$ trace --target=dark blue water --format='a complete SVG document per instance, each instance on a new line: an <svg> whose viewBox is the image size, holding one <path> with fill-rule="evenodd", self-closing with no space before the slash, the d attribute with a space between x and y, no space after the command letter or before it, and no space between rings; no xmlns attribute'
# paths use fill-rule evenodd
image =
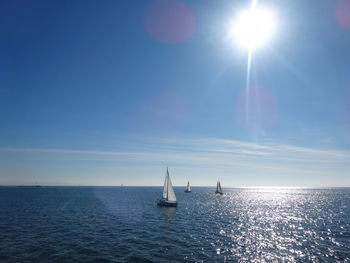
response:
<svg viewBox="0 0 350 263"><path fill-rule="evenodd" d="M177 208L160 208L156 206L156 200L161 194L162 188L132 187L31 187L0 187L0 262L238 262L350 262L350 189L225 189L224 196L215 196L214 189L193 187L192 194L185 194L182 188L175 189L179 203Z"/></svg>

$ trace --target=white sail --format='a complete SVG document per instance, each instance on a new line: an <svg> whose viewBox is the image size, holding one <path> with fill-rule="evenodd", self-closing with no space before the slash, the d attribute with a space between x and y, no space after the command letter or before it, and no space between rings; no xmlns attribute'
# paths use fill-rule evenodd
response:
<svg viewBox="0 0 350 263"><path fill-rule="evenodd" d="M169 202L176 202L176 196L174 192L170 177L168 170L168 168L167 167L167 171L164 184L163 193L163 199Z"/></svg>
<svg viewBox="0 0 350 263"><path fill-rule="evenodd" d="M218 190L221 194L222 192L222 190L221 185L219 180L218 185Z"/></svg>
<svg viewBox="0 0 350 263"><path fill-rule="evenodd" d="M167 178L168 176L167 185L168 194L167 198L168 202L176 202L176 196L174 192L170 177L168 171L167 173Z"/></svg>
<svg viewBox="0 0 350 263"><path fill-rule="evenodd" d="M168 198L168 180L169 176L168 171L167 169L167 174L165 178L163 192L163 199L167 200Z"/></svg>
<svg viewBox="0 0 350 263"><path fill-rule="evenodd" d="M188 180L186 191L191 191L191 188L190 185Z"/></svg>

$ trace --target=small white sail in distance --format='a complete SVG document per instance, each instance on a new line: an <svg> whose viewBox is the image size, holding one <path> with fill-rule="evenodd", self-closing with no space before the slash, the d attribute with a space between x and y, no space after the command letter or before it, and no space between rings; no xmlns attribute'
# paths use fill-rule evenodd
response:
<svg viewBox="0 0 350 263"><path fill-rule="evenodd" d="M169 202L176 202L176 196L174 192L170 177L168 170L168 167L167 169L167 173L165 179L163 191L163 199L164 199Z"/></svg>
<svg viewBox="0 0 350 263"><path fill-rule="evenodd" d="M191 187L190 186L189 181L188 181L186 189L187 192L190 192L191 191Z"/></svg>

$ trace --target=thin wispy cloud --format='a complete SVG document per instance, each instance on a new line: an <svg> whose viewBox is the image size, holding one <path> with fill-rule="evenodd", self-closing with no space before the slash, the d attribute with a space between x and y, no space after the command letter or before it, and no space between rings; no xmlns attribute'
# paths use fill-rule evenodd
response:
<svg viewBox="0 0 350 263"><path fill-rule="evenodd" d="M3 159L13 163L30 162L49 162L54 164L55 162L66 163L83 162L82 167L86 162L91 167L98 169L115 168L114 172L123 170L124 178L129 168L132 177L137 169L141 175L145 168L155 168L165 166L172 166L186 174L199 174L216 172L227 176L233 173L238 176L240 181L247 176L271 176L275 175L284 176L311 176L315 175L324 176L344 176L350 168L350 151L334 149L320 149L281 144L260 144L241 141L210 138L191 139L169 138L144 138L140 143L134 142L130 146L127 142L122 145L123 150L107 151L101 151L97 149L85 150L76 149L24 148L0 148L0 155ZM79 173L79 165L75 165L75 170Z"/></svg>
<svg viewBox="0 0 350 263"><path fill-rule="evenodd" d="M150 159L168 156L177 160L185 160L188 162L204 160L205 161L214 157L225 158L236 158L261 159L293 161L300 161L305 162L309 161L320 162L333 162L350 161L350 151L334 149L320 149L281 144L259 144L240 141L216 139L211 138L205 139L151 139L147 138L147 142L139 144L130 144L130 150L117 151L101 151L97 149L90 150L47 148L11 148L1 147L0 151L3 156L7 153L38 154L48 154L78 156L87 156L87 158L94 156L116 157L133 158L133 157ZM123 148L128 148L128 144L124 144Z"/></svg>

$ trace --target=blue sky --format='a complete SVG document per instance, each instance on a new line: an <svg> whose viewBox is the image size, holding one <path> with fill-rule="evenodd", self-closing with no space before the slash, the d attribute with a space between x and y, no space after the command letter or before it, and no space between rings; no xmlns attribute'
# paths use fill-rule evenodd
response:
<svg viewBox="0 0 350 263"><path fill-rule="evenodd" d="M195 185L215 185L217 179L221 180L223 186L350 186L350 105L350 20L350 6L347 0L297 1L260 1L260 5L268 5L274 9L278 17L277 30L270 44L254 53L251 78L250 116L248 123L244 118L247 53L227 38L227 25L239 10L248 6L250 1L193 1L175 2L185 11L184 20L176 34L159 35L152 29L153 23L161 21L159 5L170 5L167 1L7 1L1 2L0 81L0 184L87 185L161 185L167 165L175 185L185 185L188 179Z"/></svg>

